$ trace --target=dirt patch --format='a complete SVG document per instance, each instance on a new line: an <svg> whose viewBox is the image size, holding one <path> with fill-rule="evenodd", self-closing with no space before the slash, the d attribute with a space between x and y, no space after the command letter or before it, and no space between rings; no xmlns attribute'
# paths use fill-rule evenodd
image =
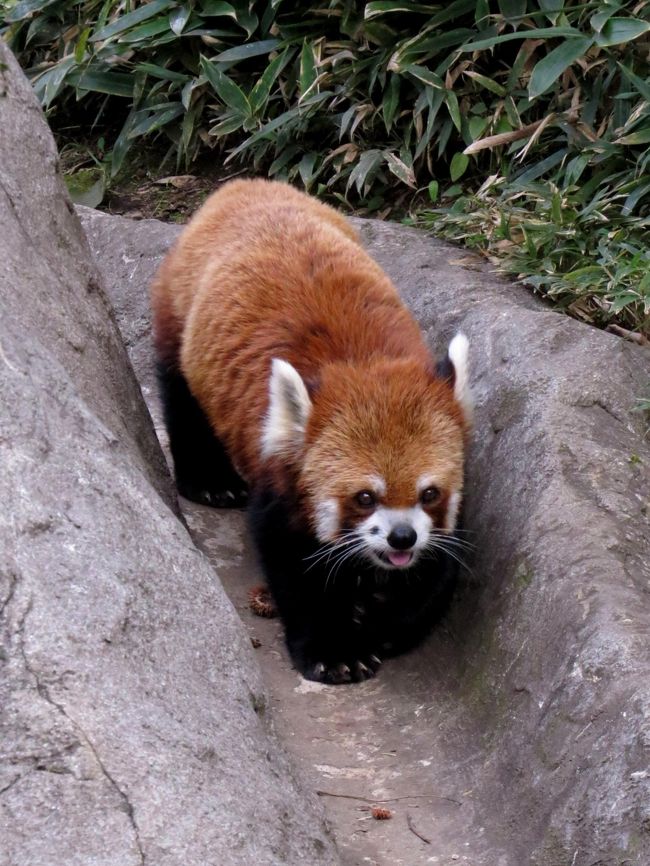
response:
<svg viewBox="0 0 650 866"><path fill-rule="evenodd" d="M168 159L168 151L164 145L150 146L134 156L116 178L110 178L110 161L103 137L80 140L70 140L61 143L60 164L68 190L75 203L95 207L112 214L126 216L133 219L154 219L181 224L186 223L205 200L220 184L235 177L244 177L251 173L247 169L223 165L223 155L216 153L207 154L187 169L176 166L173 160Z"/></svg>

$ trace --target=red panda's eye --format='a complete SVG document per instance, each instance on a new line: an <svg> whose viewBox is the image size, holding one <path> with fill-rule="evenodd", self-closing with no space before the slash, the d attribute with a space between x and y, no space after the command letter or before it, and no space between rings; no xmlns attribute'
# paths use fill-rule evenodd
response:
<svg viewBox="0 0 650 866"><path fill-rule="evenodd" d="M365 509L369 509L374 507L376 502L375 497L371 492L367 491L362 491L356 494L355 499L356 503L361 507Z"/></svg>
<svg viewBox="0 0 650 866"><path fill-rule="evenodd" d="M440 499L441 494L439 489L433 486L424 490L421 495L421 502L424 504L432 504L436 502Z"/></svg>

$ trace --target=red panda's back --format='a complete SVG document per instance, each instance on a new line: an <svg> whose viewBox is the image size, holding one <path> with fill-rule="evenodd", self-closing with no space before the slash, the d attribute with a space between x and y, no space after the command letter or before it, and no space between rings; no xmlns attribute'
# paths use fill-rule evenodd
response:
<svg viewBox="0 0 650 866"><path fill-rule="evenodd" d="M226 185L207 202L182 235L154 289L154 306L157 295L182 331L181 367L188 383L241 472L250 478L258 471L261 421L265 412L271 358L279 357L294 365L306 381L317 381L320 368L331 361L361 362L378 356L419 358L425 365L429 357L417 325L400 301L391 281L358 244L356 233L336 211L285 185L259 181L241 181Z"/></svg>

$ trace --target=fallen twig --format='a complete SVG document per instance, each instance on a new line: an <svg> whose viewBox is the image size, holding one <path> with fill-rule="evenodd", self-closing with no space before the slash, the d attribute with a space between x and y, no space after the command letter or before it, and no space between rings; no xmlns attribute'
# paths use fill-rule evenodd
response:
<svg viewBox="0 0 650 866"><path fill-rule="evenodd" d="M420 839L427 844L431 844L430 840L422 835L414 826L412 818L409 813L406 813L406 819L408 827L412 833Z"/></svg>
<svg viewBox="0 0 650 866"><path fill-rule="evenodd" d="M607 326L606 330L619 336L627 340L643 346L650 346L650 340L642 334L638 332L631 331L623 327L616 324L611 324Z"/></svg>
<svg viewBox="0 0 650 866"><path fill-rule="evenodd" d="M387 803L410 799L436 799L448 801L460 806L462 802L449 797L441 796L433 793L429 794L406 795L382 799L371 798L357 795L350 795L322 790L317 790L316 795L338 798L350 799L372 804L376 804Z"/></svg>

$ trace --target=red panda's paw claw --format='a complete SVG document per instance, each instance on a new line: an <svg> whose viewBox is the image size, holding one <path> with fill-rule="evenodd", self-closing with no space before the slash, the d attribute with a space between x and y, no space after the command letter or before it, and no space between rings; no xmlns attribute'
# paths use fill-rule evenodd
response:
<svg viewBox="0 0 650 866"><path fill-rule="evenodd" d="M363 660L359 659L348 663L326 664L322 662L315 664L309 671L305 672L306 678L319 682L335 685L362 682L375 676L375 674L381 663L377 656L372 655Z"/></svg>
<svg viewBox="0 0 650 866"><path fill-rule="evenodd" d="M212 507L225 508L239 508L245 506L248 500L248 491L244 489L242 490L229 490L210 493Z"/></svg>
<svg viewBox="0 0 650 866"><path fill-rule="evenodd" d="M309 679L328 684L344 684L352 681L351 671L349 666L343 663L327 665L319 661L306 675Z"/></svg>
<svg viewBox="0 0 650 866"><path fill-rule="evenodd" d="M198 504L215 508L240 508L245 506L248 501L248 492L246 488L237 489L217 490L201 489L195 488L185 485L178 484L179 493L185 498Z"/></svg>

